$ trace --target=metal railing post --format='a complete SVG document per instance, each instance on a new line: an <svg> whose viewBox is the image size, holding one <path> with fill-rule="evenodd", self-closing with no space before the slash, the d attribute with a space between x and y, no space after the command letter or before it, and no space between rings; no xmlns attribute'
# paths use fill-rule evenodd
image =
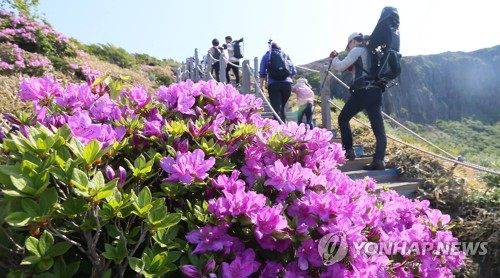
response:
<svg viewBox="0 0 500 278"><path fill-rule="evenodd" d="M330 102L329 104L330 96L330 82L327 82L327 86L322 87L320 92L321 98L322 120L322 127L328 130L331 130L331 119ZM328 77L327 67L323 67L320 72L320 80L323 80Z"/></svg>
<svg viewBox="0 0 500 278"><path fill-rule="evenodd" d="M227 63L224 57L224 53L221 53L219 60L219 78L220 82L226 83L227 82L226 77L226 71Z"/></svg>
<svg viewBox="0 0 500 278"><path fill-rule="evenodd" d="M201 73L199 69L199 63L198 50L199 49L195 48L194 59L193 77L193 82L197 82L199 81L201 77L200 76Z"/></svg>
<svg viewBox="0 0 500 278"><path fill-rule="evenodd" d="M244 60L242 64L242 85L241 92L244 94L249 94L250 92L250 77L251 73L249 69L249 60Z"/></svg>

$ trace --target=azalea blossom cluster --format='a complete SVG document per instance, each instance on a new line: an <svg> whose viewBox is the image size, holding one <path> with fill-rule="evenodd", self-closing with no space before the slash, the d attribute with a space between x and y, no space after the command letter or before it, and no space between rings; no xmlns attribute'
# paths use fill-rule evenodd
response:
<svg viewBox="0 0 500 278"><path fill-rule="evenodd" d="M183 82L161 87L154 93L149 93L145 87L137 85L124 89L118 97L112 98L106 85L90 83L80 85L72 84L63 89L52 77L24 79L19 94L22 100L34 102L37 123L58 127L67 124L73 135L84 144L96 138L103 147L129 139L139 153L154 149L163 154L157 166L162 170L162 187L183 188L182 192L171 192L171 198L179 208L188 201L192 204L207 204L202 217L185 224L184 233L177 235L190 244L189 256L197 256L199 264L184 264L179 268L187 277L279 277L414 277L416 272L421 277L448 277L463 265L463 254L448 255L429 252L424 254L408 252L393 254L356 252L355 245L360 242L405 242L409 245L432 242L453 242L458 240L445 228L451 218L429 207L429 202L410 200L392 191L375 192L375 181L369 178L353 180L336 168L344 162L344 152L339 144L331 143L332 132L318 128L311 129L293 122L281 125L276 121L260 117L262 101L252 95L242 95L231 86L213 81ZM329 265L324 265L317 246L324 235L340 232L346 236L348 251L342 261ZM125 168L119 168L118 173L122 184L128 178ZM115 172L111 166L104 170L108 178L114 177ZM29 126L21 125L21 131L26 133ZM108 165L114 165L113 157L109 157Z"/></svg>
<svg viewBox="0 0 500 278"><path fill-rule="evenodd" d="M61 34L56 32L48 25L31 20L22 15L16 16L14 13L6 11L0 11L0 72L21 72L39 76L52 70L52 66L51 62L44 54L51 49L56 52L56 49L64 49L69 40ZM48 41L43 41L42 37L51 39ZM40 48L47 48L43 50Z"/></svg>
<svg viewBox="0 0 500 278"><path fill-rule="evenodd" d="M37 32L46 35L50 35L54 37L56 42L60 44L68 43L70 41L60 33L53 30L53 28L45 24L31 20L21 14L17 17L14 13L2 10L0 13L0 41L7 41L23 43L38 43L37 38Z"/></svg>
<svg viewBox="0 0 500 278"><path fill-rule="evenodd" d="M50 72L53 68L51 63L49 59L41 54L28 52L22 49L16 44L5 42L0 44L0 72L16 72L21 71L35 75L39 75L45 72Z"/></svg>

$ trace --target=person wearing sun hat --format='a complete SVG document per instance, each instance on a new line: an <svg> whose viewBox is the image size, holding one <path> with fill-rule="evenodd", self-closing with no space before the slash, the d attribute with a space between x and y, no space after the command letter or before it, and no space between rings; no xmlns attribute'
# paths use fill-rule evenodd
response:
<svg viewBox="0 0 500 278"><path fill-rule="evenodd" d="M346 153L346 158L350 160L354 160L356 155L353 149L353 137L350 125L350 121L355 115L365 109L370 121L371 127L376 139L375 151L372 162L364 167L367 170L381 170L385 169L384 160L387 142L381 107L382 107L382 94L384 89L370 81L368 75L371 65L370 52L363 42L363 34L356 32L349 35L346 50L350 52L342 60L338 56L338 52L334 50L330 54L333 69L342 72L352 67L353 79L352 84L349 89L351 95L345 104L339 115L338 120L339 127L341 134L342 145Z"/></svg>
<svg viewBox="0 0 500 278"><path fill-rule="evenodd" d="M299 107L298 116L298 123L301 123L304 115L306 116L306 124L310 126L311 130L313 128L312 119L313 106L314 98L314 93L311 88L306 78L299 78L294 86L292 86L292 92L296 94L297 98L297 103Z"/></svg>

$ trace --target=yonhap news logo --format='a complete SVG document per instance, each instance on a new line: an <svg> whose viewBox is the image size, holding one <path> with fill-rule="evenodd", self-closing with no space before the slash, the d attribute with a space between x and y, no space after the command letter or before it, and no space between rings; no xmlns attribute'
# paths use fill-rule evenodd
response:
<svg viewBox="0 0 500 278"><path fill-rule="evenodd" d="M353 242L351 246L348 246L346 236L343 232L330 233L322 237L318 243L318 252L322 260L323 264L327 266L339 262L345 258L350 249L351 254L365 254L369 256L376 255L385 255L390 256L399 254L405 256L431 254L437 256L457 256L486 255L488 250L487 246L489 242L460 242L456 241L450 242L407 242L403 241L373 242Z"/></svg>
<svg viewBox="0 0 500 278"><path fill-rule="evenodd" d="M346 256L348 251L348 247L345 234L342 232L337 232L333 233L329 233L321 238L318 244L318 252L322 260L323 264L327 266L338 262L342 260Z"/></svg>

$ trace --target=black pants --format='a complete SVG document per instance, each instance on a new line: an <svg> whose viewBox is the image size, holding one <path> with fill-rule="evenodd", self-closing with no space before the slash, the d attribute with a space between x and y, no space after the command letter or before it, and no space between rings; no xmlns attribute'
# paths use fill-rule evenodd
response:
<svg viewBox="0 0 500 278"><path fill-rule="evenodd" d="M220 70L220 64L218 60L217 62L213 63L212 66L212 74L215 70L215 78L217 82L220 82L219 72Z"/></svg>
<svg viewBox="0 0 500 278"><path fill-rule="evenodd" d="M230 82L229 71L232 70L235 76L235 81L238 85L239 83L239 78L240 80L239 71L239 62L234 62L230 61L227 65L226 70L226 82L228 83ZM232 65L233 63L235 65ZM230 64L231 62L232 64Z"/></svg>
<svg viewBox="0 0 500 278"><path fill-rule="evenodd" d="M287 82L274 82L268 86L268 91L271 105L273 109L274 109L284 123L286 121L285 106L291 94L291 83ZM273 118L277 121L276 117Z"/></svg>
<svg viewBox="0 0 500 278"><path fill-rule="evenodd" d="M302 123L302 119L305 114L306 117L306 124L308 124L312 130L313 127L312 122L312 109L313 105L311 103L307 103L307 104L301 106L299 110L298 117L298 122L299 124Z"/></svg>
<svg viewBox="0 0 500 278"><path fill-rule="evenodd" d="M376 140L375 152L373 158L377 160L384 160L387 142L384 124L382 116L381 105L382 107L382 89L374 87L372 88L355 90L343 108L338 118L338 122L341 134L342 144L345 150L353 148L353 142L352 133L349 122L355 115L365 109L366 109L373 133L374 133Z"/></svg>

